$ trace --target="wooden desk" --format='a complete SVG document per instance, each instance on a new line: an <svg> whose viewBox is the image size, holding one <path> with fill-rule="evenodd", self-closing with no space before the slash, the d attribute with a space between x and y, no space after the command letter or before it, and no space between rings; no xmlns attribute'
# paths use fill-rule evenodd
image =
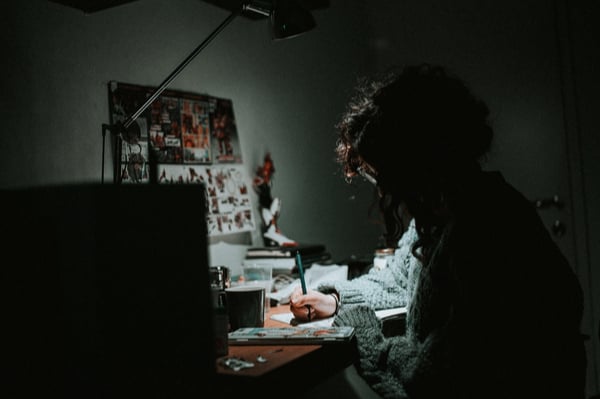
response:
<svg viewBox="0 0 600 399"><path fill-rule="evenodd" d="M240 346L230 345L228 355L217 359L217 374L219 390L219 397L248 397L252 394L259 394L262 398L275 397L287 399L302 395L302 385L309 389L352 364L356 358L356 346L354 340L349 344L303 345L246 345ZM237 357L254 363L254 367L240 370L236 372L224 366L222 362L225 357ZM289 326L288 324L272 320L269 318L273 313L289 312L289 306L272 307L265 322L266 327L280 327ZM256 361L259 355L267 359L263 364Z"/></svg>

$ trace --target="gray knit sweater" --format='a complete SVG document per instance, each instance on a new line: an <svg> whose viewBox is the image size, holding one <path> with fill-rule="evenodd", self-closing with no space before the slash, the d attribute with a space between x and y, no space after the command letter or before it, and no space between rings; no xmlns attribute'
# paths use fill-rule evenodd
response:
<svg viewBox="0 0 600 399"><path fill-rule="evenodd" d="M411 254L411 248L417 237L414 221L411 221L407 230L400 239L394 254L388 261L387 267L380 270L373 268L367 273L348 281L334 281L321 283L317 289L322 292L327 293L335 291L339 294L341 303L345 307L353 305L366 305L376 310L407 306L413 292L417 276L419 261Z"/></svg>

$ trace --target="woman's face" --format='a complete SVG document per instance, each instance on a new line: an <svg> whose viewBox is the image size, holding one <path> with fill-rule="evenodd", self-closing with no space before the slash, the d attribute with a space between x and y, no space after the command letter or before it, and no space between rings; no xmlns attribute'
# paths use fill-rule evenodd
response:
<svg viewBox="0 0 600 399"><path fill-rule="evenodd" d="M381 183L379 174L374 167L364 161L361 167L357 168L357 173L374 186L377 190L378 196L383 199L386 195L391 195L391 193L387 191Z"/></svg>
<svg viewBox="0 0 600 399"><path fill-rule="evenodd" d="M364 161L361 166L357 168L357 173L367 181L372 184L376 187L378 187L377 177L377 173L373 167Z"/></svg>

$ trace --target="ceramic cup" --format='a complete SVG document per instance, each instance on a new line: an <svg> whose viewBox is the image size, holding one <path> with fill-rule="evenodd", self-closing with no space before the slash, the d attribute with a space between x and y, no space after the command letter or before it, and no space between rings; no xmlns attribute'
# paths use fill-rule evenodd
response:
<svg viewBox="0 0 600 399"><path fill-rule="evenodd" d="M234 331L243 327L263 327L265 319L265 290L264 286L250 285L239 285L225 290L226 294L228 314L229 314L229 330Z"/></svg>

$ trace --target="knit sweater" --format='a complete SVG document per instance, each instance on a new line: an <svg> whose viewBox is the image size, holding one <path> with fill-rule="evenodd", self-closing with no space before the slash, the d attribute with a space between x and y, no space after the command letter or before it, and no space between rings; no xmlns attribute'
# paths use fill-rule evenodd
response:
<svg viewBox="0 0 600 399"><path fill-rule="evenodd" d="M503 180L499 173L486 172L469 183L464 194L429 261L418 274L417 287L408 309L406 335L385 337L373 309L365 304L342 307L333 324L355 326L359 358L357 368L364 379L384 398L505 399L530 399L543 398L582 399L584 395L586 362L583 341L580 329L583 307L582 291L575 275L529 201Z"/></svg>
<svg viewBox="0 0 600 399"><path fill-rule="evenodd" d="M316 289L325 293L337 292L344 307L364 304L376 310L407 306L414 289L419 268L419 261L412 254L412 245L417 238L414 220L411 220L407 230L400 238L394 254L388 261L387 267L380 269L372 268L366 273L351 280L323 282Z"/></svg>

